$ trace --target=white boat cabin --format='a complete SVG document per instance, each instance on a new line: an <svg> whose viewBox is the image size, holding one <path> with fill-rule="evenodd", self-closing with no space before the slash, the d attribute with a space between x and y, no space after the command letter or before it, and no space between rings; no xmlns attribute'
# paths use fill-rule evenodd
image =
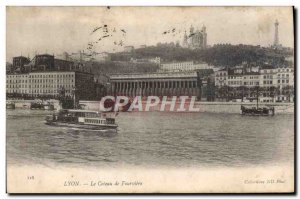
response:
<svg viewBox="0 0 300 199"><path fill-rule="evenodd" d="M81 124L94 125L106 125L115 124L115 118L109 117L108 117L106 113L102 113L95 111L81 110L65 109L60 111L58 115L58 119L67 122L77 123Z"/></svg>

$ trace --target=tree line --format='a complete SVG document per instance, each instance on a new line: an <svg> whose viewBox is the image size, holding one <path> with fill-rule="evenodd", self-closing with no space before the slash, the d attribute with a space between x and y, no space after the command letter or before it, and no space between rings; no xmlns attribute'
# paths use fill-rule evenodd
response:
<svg viewBox="0 0 300 199"><path fill-rule="evenodd" d="M292 64L285 60L285 57L293 55L293 50L285 48L286 49L279 49L267 48L259 46L247 45L242 45L220 44L204 49L193 49L183 48L177 45L163 45L151 46L144 48L136 49L129 53L127 52L122 52L111 54L112 61L129 61L131 57L141 59L141 58L160 57L164 62L177 61L188 61L205 62L211 65L223 67L225 66L232 67L240 65L245 62L255 65L261 65L268 64L276 66L280 66Z"/></svg>

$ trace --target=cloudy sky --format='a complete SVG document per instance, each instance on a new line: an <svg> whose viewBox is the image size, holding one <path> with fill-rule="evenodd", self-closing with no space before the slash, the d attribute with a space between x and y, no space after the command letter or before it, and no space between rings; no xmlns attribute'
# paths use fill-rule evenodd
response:
<svg viewBox="0 0 300 199"><path fill-rule="evenodd" d="M103 51L113 52L122 50L125 45L132 45L136 47L144 44L149 45L154 45L158 42L174 42L178 41L182 42L184 31L189 29L191 25L200 29L205 24L208 36L208 44L213 45L218 43L245 44L268 46L274 42L274 22L277 18L279 22L279 35L280 43L289 47L293 47L293 16L292 7L110 7L110 10L106 7L7 7L7 24L6 28L7 48L7 61L11 61L13 56L23 55L32 57L36 53L40 53L59 54L65 51L70 52L77 52L80 50L87 52L91 50L102 52ZM93 33L91 32L98 27L102 27ZM107 25L106 29L103 25Z"/></svg>

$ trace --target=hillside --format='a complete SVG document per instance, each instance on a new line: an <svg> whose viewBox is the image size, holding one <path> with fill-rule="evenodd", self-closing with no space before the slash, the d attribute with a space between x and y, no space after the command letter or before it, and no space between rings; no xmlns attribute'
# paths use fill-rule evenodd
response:
<svg viewBox="0 0 300 199"><path fill-rule="evenodd" d="M139 58L160 57L164 62L177 61L185 61L189 60L198 61L202 61L206 62L211 65L220 66L227 66L231 67L242 64L244 62L253 63L254 65L271 64L275 66L280 65L285 65L289 64L285 61L285 57L293 54L292 50L277 50L269 48L264 48L259 46L243 45L232 45L228 44L214 45L213 47L205 49L188 49L173 45L164 44L164 45L151 46L145 48L137 49L130 53L123 52L112 54L112 61L129 61L131 57L135 58Z"/></svg>

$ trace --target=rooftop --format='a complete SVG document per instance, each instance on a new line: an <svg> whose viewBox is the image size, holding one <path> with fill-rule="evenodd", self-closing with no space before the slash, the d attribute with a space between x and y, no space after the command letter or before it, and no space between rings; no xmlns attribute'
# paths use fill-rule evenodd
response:
<svg viewBox="0 0 300 199"><path fill-rule="evenodd" d="M12 58L24 58L28 59L28 57L22 56L17 56Z"/></svg>
<svg viewBox="0 0 300 199"><path fill-rule="evenodd" d="M75 70L68 71L57 70L53 71L34 71L23 73L16 73L6 74L9 75L21 75L33 73L67 73L72 72L86 74L94 75L94 74L86 72L80 71L73 71Z"/></svg>
<svg viewBox="0 0 300 199"><path fill-rule="evenodd" d="M110 75L110 79L115 79L113 80L120 79L128 79L145 78L178 78L183 77L181 78L193 77L197 77L197 73L195 72L190 71L186 72L181 72L163 73L136 73L118 74L112 74Z"/></svg>
<svg viewBox="0 0 300 199"><path fill-rule="evenodd" d="M51 57L49 56L54 57L54 55L46 54L37 54L36 57L41 56L46 56Z"/></svg>
<svg viewBox="0 0 300 199"><path fill-rule="evenodd" d="M216 72L221 71L227 71L225 72L229 71L225 68L219 70Z"/></svg>
<svg viewBox="0 0 300 199"><path fill-rule="evenodd" d="M251 71L252 72L247 72L242 75L260 75L260 73L259 72L255 72Z"/></svg>
<svg viewBox="0 0 300 199"><path fill-rule="evenodd" d="M269 65L265 65L261 66L261 69L275 69L273 66Z"/></svg>

